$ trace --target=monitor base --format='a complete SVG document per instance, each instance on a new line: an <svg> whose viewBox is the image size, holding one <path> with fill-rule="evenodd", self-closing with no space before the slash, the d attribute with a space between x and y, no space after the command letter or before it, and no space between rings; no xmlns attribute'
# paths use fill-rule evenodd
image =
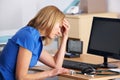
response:
<svg viewBox="0 0 120 80"><path fill-rule="evenodd" d="M77 54L73 53L66 53L65 56L65 58L76 58L80 57L80 54L75 53Z"/></svg>
<svg viewBox="0 0 120 80"><path fill-rule="evenodd" d="M101 64L98 66L101 68L118 68L118 66L117 65L108 63L107 65Z"/></svg>

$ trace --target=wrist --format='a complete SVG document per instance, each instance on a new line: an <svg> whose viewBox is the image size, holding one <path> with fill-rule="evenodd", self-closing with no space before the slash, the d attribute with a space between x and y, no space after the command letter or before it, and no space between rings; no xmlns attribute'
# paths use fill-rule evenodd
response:
<svg viewBox="0 0 120 80"><path fill-rule="evenodd" d="M51 76L52 76L50 72L48 73L46 73L49 79Z"/></svg>
<svg viewBox="0 0 120 80"><path fill-rule="evenodd" d="M68 36L63 36L63 38L62 36L63 40L67 40L68 38Z"/></svg>

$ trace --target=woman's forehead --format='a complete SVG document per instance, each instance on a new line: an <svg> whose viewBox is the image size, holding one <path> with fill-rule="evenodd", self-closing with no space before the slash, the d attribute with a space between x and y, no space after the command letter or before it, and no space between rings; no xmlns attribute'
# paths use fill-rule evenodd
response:
<svg viewBox="0 0 120 80"><path fill-rule="evenodd" d="M59 24L59 26L62 26L63 24L63 22L61 21L59 21L54 24Z"/></svg>

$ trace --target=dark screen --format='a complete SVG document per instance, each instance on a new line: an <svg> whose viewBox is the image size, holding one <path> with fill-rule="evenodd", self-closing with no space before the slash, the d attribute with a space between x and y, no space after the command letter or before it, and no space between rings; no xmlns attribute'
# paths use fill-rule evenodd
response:
<svg viewBox="0 0 120 80"><path fill-rule="evenodd" d="M91 32L90 37L88 48L88 53L93 54L104 56L115 58L120 59L120 19L110 18L94 17L93 20Z"/></svg>
<svg viewBox="0 0 120 80"><path fill-rule="evenodd" d="M67 42L67 52L71 52L82 53L82 41L78 40L80 39L69 38Z"/></svg>

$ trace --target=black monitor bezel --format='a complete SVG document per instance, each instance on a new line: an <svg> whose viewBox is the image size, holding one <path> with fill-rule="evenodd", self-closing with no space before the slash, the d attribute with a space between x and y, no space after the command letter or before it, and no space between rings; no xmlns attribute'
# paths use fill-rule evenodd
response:
<svg viewBox="0 0 120 80"><path fill-rule="evenodd" d="M93 19L91 29L90 35L89 39L87 52L88 54L92 54L100 56L114 58L115 59L119 59L120 61L120 54L112 53L98 50L91 49L90 46L91 39L92 33L94 26L95 19L96 21L97 19L102 20L113 21L117 21L120 22L120 19L116 18L112 18L102 17L93 17Z"/></svg>

